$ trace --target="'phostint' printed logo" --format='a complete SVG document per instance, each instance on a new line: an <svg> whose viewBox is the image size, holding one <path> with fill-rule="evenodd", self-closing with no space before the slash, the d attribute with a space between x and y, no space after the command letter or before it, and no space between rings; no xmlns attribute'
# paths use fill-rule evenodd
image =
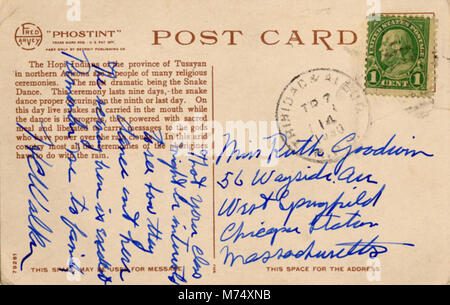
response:
<svg viewBox="0 0 450 305"><path fill-rule="evenodd" d="M41 44L42 40L42 32L39 27L32 23L24 23L16 29L15 36L15 40L18 46L25 50L33 50Z"/></svg>

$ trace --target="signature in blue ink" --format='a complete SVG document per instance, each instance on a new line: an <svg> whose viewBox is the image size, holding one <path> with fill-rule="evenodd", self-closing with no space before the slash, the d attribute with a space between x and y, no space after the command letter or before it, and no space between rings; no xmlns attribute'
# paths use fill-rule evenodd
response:
<svg viewBox="0 0 450 305"><path fill-rule="evenodd" d="M53 231L38 214L43 211L49 213L49 209L46 205L49 200L44 191L50 190L42 178L46 176L45 167L52 167L52 165L40 157L38 152L43 150L36 145L30 146L26 145L26 149L30 152L27 156L28 169L29 169L28 177L29 181L28 188L31 199L28 199L28 224L29 231L28 235L30 240L29 245L29 251L22 259L20 265L20 270L23 270L24 262L34 254L34 250L38 245L44 249L48 243L51 243L50 239L44 234L49 233L53 233ZM39 137L28 130L20 124L16 123L19 127L27 133L34 139L45 146L53 146L53 143L45 130L43 123L41 123L42 130L44 131L44 137ZM39 206L41 210L38 209Z"/></svg>

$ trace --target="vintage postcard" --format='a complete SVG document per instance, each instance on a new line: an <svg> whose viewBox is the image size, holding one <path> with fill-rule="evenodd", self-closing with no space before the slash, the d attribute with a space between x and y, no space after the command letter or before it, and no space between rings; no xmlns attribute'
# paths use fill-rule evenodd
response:
<svg viewBox="0 0 450 305"><path fill-rule="evenodd" d="M2 284L86 284L109 285L136 284L448 284L450 278L449 223L450 88L449 83L449 3L444 0L388 0L178 1L1 0L0 5L1 75L0 243Z"/></svg>

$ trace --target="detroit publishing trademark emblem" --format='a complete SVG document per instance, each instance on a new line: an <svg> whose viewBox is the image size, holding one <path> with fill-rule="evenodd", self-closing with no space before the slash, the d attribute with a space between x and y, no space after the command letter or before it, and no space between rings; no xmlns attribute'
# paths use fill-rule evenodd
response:
<svg viewBox="0 0 450 305"><path fill-rule="evenodd" d="M431 96L435 90L434 79L434 17L421 15L415 16L409 15L400 15L382 14L379 20L368 21L368 30L365 89L367 94L373 94L403 96Z"/></svg>
<svg viewBox="0 0 450 305"><path fill-rule="evenodd" d="M41 44L43 36L41 29L36 25L32 23L24 23L18 27L15 32L15 38L16 44L20 47L25 50L33 50Z"/></svg>

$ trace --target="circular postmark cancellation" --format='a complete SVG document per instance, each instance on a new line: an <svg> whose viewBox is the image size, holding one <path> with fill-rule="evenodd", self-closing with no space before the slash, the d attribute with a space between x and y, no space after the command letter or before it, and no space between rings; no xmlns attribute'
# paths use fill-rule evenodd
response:
<svg viewBox="0 0 450 305"><path fill-rule="evenodd" d="M300 74L293 78L283 90L278 101L276 111L276 118L279 130L283 136L286 145L291 151L296 152L311 138L308 145L309 148L315 145L314 153L299 154L302 158L316 162L330 162L337 161L343 156L344 152L333 152L332 147L339 148L338 142L349 134L356 133L351 145L357 143L366 132L370 122L369 104L363 89L356 81L346 74L338 70L323 68L317 68Z"/></svg>
<svg viewBox="0 0 450 305"><path fill-rule="evenodd" d="M379 21L369 21L368 28L367 58L366 61L366 82L365 84L367 93L400 95L401 96L429 96L434 88L434 61L433 57L434 47L433 48L434 38L433 19L426 17L398 16L399 15L382 15Z"/></svg>
<svg viewBox="0 0 450 305"><path fill-rule="evenodd" d="M18 46L25 50L33 50L41 44L43 35L41 29L36 25L32 23L24 23L18 27L15 32L15 41Z"/></svg>

